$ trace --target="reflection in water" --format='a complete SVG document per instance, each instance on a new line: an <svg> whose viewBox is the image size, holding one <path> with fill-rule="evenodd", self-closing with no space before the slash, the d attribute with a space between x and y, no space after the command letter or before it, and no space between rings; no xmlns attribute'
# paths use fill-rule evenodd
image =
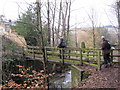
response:
<svg viewBox="0 0 120 90"><path fill-rule="evenodd" d="M77 85L82 82L82 80L88 77L89 76L89 72L87 71L85 71L74 66L73 68L72 66L70 71L67 71L64 73L53 76L55 77L50 80L50 82L51 80L50 85L51 83L50 88L58 88L56 89L68 88L69 89Z"/></svg>
<svg viewBox="0 0 120 90"><path fill-rule="evenodd" d="M71 88L72 86L71 86L71 71L66 71L65 73L62 74L56 75L56 77L55 80L54 80L51 82L50 88ZM58 76L59 78L57 78ZM56 78L57 78L57 79Z"/></svg>

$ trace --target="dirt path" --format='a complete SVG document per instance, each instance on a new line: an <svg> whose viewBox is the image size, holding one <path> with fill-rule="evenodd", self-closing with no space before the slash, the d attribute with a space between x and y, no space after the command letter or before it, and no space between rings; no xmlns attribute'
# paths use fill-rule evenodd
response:
<svg viewBox="0 0 120 90"><path fill-rule="evenodd" d="M82 68L86 70L91 72L91 74L87 79L82 82L85 82L74 88L120 88L120 64L113 64L113 66L108 68L102 68L102 70L100 71L96 71L96 69L92 67L88 66L83 66L79 68Z"/></svg>

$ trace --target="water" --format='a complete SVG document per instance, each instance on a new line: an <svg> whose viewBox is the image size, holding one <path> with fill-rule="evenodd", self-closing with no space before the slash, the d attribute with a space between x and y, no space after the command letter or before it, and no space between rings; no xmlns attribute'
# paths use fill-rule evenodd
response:
<svg viewBox="0 0 120 90"><path fill-rule="evenodd" d="M72 87L71 80L72 82L71 77L71 71L66 71L66 72L55 76L55 79L53 80L51 86L50 84L50 88L71 88ZM59 78L58 79L58 77L59 77Z"/></svg>

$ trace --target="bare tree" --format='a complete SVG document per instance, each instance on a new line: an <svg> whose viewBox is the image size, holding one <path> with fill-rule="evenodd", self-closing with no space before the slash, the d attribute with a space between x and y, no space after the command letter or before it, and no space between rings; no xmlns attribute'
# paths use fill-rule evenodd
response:
<svg viewBox="0 0 120 90"><path fill-rule="evenodd" d="M64 7L63 5L64 8L62 11L62 35L65 39L66 37L66 24L67 16L68 6L68 2L66 2L65 5L63 3ZM63 11L64 10L65 8L65 11Z"/></svg>
<svg viewBox="0 0 120 90"><path fill-rule="evenodd" d="M56 0L52 3L53 2L49 2L49 0L47 0L47 4L44 5L43 8L44 6L47 7L47 18L46 17L43 19L47 19L48 34L48 41L49 45L50 45L54 46L58 44L58 41L59 37L61 36L65 38L67 40L68 40L70 21L70 15L71 11L70 13L71 4L71 0L65 0L67 1L60 0L59 4L58 2L57 4L57 0ZM59 5L59 7L56 6ZM44 9L43 13L45 11ZM58 18L57 16L58 14ZM56 41L57 43L55 43ZM44 15L45 17L45 14Z"/></svg>
<svg viewBox="0 0 120 90"><path fill-rule="evenodd" d="M118 0L117 3L117 13L118 25L118 48L120 48L120 0ZM120 52L119 53L120 55Z"/></svg>
<svg viewBox="0 0 120 90"><path fill-rule="evenodd" d="M60 2L60 5L59 13L58 26L58 33L57 31L58 35L59 37L60 28L61 22L61 18L62 6L62 0Z"/></svg>
<svg viewBox="0 0 120 90"><path fill-rule="evenodd" d="M67 27L67 37L66 35L67 39L67 45L68 43L68 37L69 39L68 35L69 37L70 27L70 20L71 8L71 0L70 0L69 5L68 11L69 9L68 14ZM77 45L77 44L76 43L76 45Z"/></svg>
<svg viewBox="0 0 120 90"><path fill-rule="evenodd" d="M42 48L43 54L43 62L45 73L48 74L48 73L47 69L48 71L47 66L47 61L45 48L43 34L42 22L41 15L41 0L36 0L37 8L37 26L38 36L39 34L38 38L41 39ZM47 77L47 83L49 84L49 81ZM48 86L49 86L50 85L48 85Z"/></svg>
<svg viewBox="0 0 120 90"><path fill-rule="evenodd" d="M118 48L120 48L120 0L117 0L116 5L117 5L117 9L116 12L117 10L117 14L118 26ZM119 56L120 55L120 51L118 51Z"/></svg>
<svg viewBox="0 0 120 90"><path fill-rule="evenodd" d="M50 41L51 43L51 36L50 23L50 4L49 0L47 0L48 10L47 8L47 12L48 18L47 16L48 22L48 41L49 45L51 45Z"/></svg>
<svg viewBox="0 0 120 90"><path fill-rule="evenodd" d="M55 30L55 21L56 9L56 0L55 1L55 3L53 12L52 16L53 16L52 29L52 43L54 47L55 45L55 36L54 38Z"/></svg>
<svg viewBox="0 0 120 90"><path fill-rule="evenodd" d="M68 38L70 26L70 21L71 7L71 0L65 0L67 1L63 2L62 7L62 13L61 11L62 15L62 31L60 32L62 32L61 36L65 38L68 45Z"/></svg>
<svg viewBox="0 0 120 90"><path fill-rule="evenodd" d="M96 18L94 17L96 17L94 9L92 9L91 16L89 13L88 16L91 22L92 28L93 41L93 48L97 47L96 46L95 31L96 23Z"/></svg>

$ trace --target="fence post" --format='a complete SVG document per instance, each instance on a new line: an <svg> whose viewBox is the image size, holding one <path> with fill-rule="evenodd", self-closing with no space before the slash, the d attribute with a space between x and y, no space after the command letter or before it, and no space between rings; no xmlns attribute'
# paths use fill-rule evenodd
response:
<svg viewBox="0 0 120 90"><path fill-rule="evenodd" d="M72 87L73 87L77 85L82 82L83 78L83 77L84 72L83 74L84 70L83 70L78 67L74 65L72 65L70 66L71 70L71 75L72 83L71 81Z"/></svg>
<svg viewBox="0 0 120 90"><path fill-rule="evenodd" d="M22 48L23 50L23 58L25 58L25 54L24 47Z"/></svg>
<svg viewBox="0 0 120 90"><path fill-rule="evenodd" d="M82 49L80 49L80 65L83 65L82 58Z"/></svg>
<svg viewBox="0 0 120 90"><path fill-rule="evenodd" d="M45 57L48 62L47 55L47 49L48 48L44 47L45 53Z"/></svg>
<svg viewBox="0 0 120 90"><path fill-rule="evenodd" d="M61 48L61 53L63 64L64 66L64 48Z"/></svg>
<svg viewBox="0 0 120 90"><path fill-rule="evenodd" d="M99 50L98 52L98 70L101 70L101 66L100 64L101 58L101 54Z"/></svg>
<svg viewBox="0 0 120 90"><path fill-rule="evenodd" d="M34 52L33 48L31 48L32 52L32 59L34 59Z"/></svg>
<svg viewBox="0 0 120 90"><path fill-rule="evenodd" d="M111 60L113 63L113 49L111 49Z"/></svg>
<svg viewBox="0 0 120 90"><path fill-rule="evenodd" d="M33 47L33 52L34 58L35 60L35 51Z"/></svg>
<svg viewBox="0 0 120 90"><path fill-rule="evenodd" d="M89 60L89 49L87 52L87 63Z"/></svg>
<svg viewBox="0 0 120 90"><path fill-rule="evenodd" d="M70 56L71 50L69 50L69 58L70 60Z"/></svg>

